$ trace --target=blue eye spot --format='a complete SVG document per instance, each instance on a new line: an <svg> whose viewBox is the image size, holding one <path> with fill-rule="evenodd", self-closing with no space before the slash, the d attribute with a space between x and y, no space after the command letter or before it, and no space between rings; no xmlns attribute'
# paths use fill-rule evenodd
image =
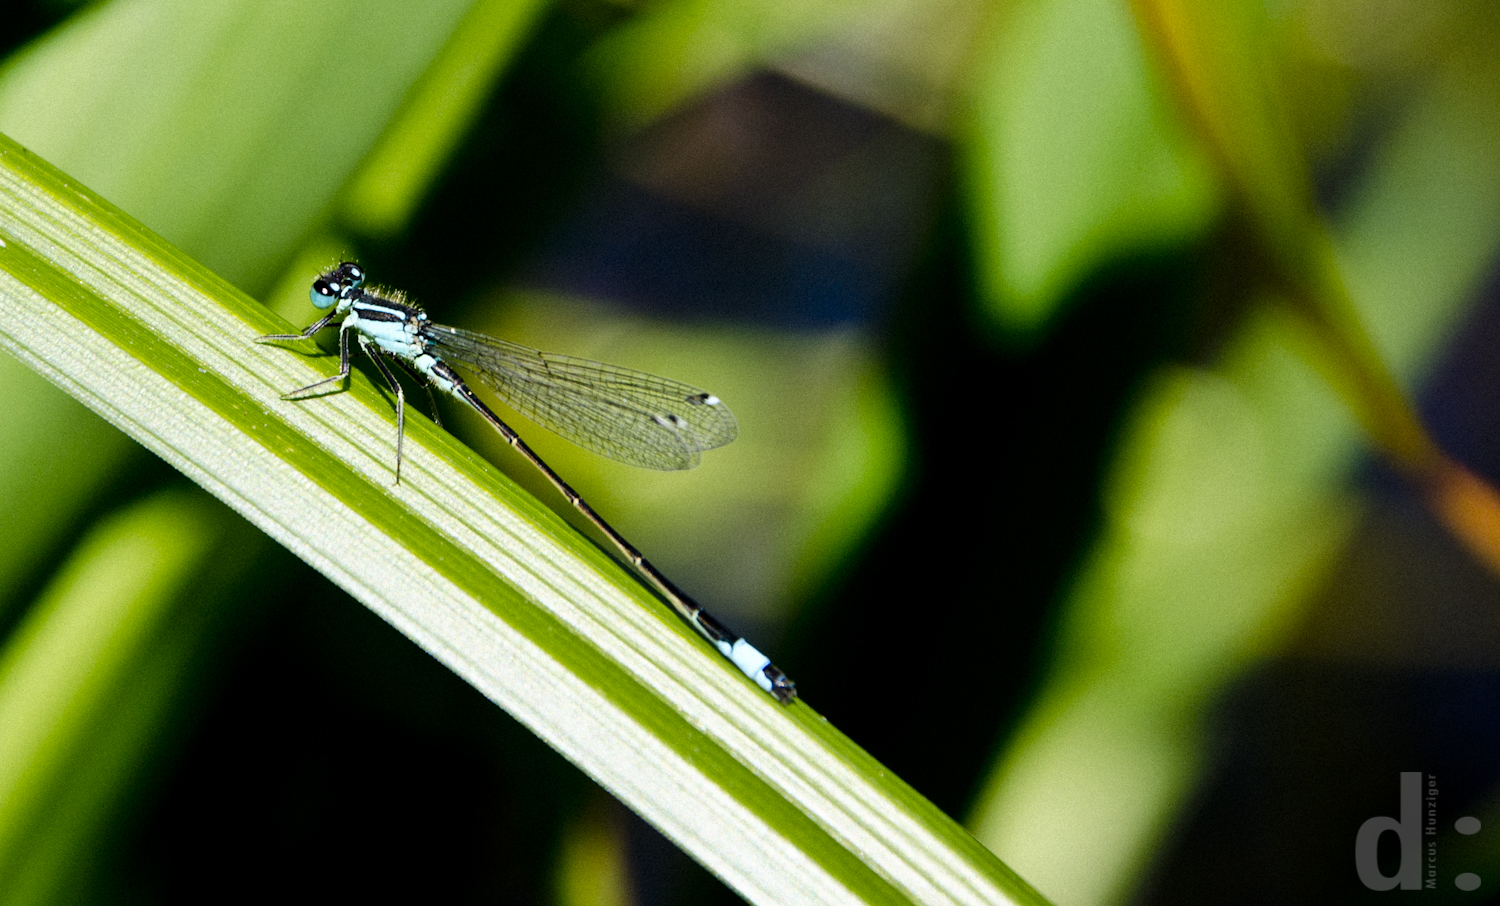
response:
<svg viewBox="0 0 1500 906"><path fill-rule="evenodd" d="M323 309L329 308L334 304L339 293L339 287L323 279L319 279L314 282L310 290L309 297L312 303L316 308Z"/></svg>

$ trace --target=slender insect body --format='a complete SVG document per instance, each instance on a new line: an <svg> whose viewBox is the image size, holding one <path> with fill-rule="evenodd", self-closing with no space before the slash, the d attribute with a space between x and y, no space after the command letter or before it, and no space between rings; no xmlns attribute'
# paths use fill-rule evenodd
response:
<svg viewBox="0 0 1500 906"><path fill-rule="evenodd" d="M741 638L731 643L721 641L715 644L719 650L745 673L753 678L764 674L764 669L772 665L769 658ZM769 692L771 688L763 687Z"/></svg>
<svg viewBox="0 0 1500 906"><path fill-rule="evenodd" d="M456 373L445 363L424 354L420 356L416 364L438 389L455 397L467 403L471 402L457 389L464 384ZM423 360L427 360L429 364L423 364Z"/></svg>
<svg viewBox="0 0 1500 906"><path fill-rule="evenodd" d="M424 385L452 395L476 411L565 497L676 612L749 678L784 704L796 698L795 685L763 654L723 626L677 588L614 529L477 396L452 367L452 363L469 370L516 409L574 442L617 460L656 469L692 468L701 452L731 442L737 433L736 420L718 397L677 382L600 363L549 354L468 331L432 324L426 313L395 293L393 299L361 288L366 277L360 265L346 262L318 277L309 296L316 308L334 310L298 334L262 336L258 342L307 339L340 318L340 374L289 393L283 398L300 399L334 382L342 388L350 373L349 340L351 333L390 385L397 399L396 479L399 484L404 422L404 392L384 358L398 359Z"/></svg>

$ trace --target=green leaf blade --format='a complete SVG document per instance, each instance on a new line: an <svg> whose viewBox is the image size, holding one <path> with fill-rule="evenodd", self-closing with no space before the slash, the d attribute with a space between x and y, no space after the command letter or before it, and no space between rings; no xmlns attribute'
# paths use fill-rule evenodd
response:
<svg viewBox="0 0 1500 906"><path fill-rule="evenodd" d="M375 388L357 374L348 392L293 403L280 394L330 374L333 362L254 342L256 336L286 329L261 308L159 239L12 143L0 145L0 297L9 313L0 329L0 344L43 372L323 572L520 720L739 891L758 902L1041 902L960 828L869 759L802 703L785 709L753 688L613 561L456 440L421 419L410 425L402 484L392 487L393 413Z"/></svg>

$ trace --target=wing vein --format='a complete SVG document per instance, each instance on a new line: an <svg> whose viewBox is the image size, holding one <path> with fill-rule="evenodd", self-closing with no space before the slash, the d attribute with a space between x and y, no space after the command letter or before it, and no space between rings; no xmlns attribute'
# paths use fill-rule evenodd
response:
<svg viewBox="0 0 1500 906"><path fill-rule="evenodd" d="M727 444L737 436L737 422L728 407L711 394L684 383L604 363L549 353L483 334L442 325L430 325L424 330L435 355L470 373L499 396L509 406L540 425L581 446L618 461L659 470L688 469L699 464L701 452Z"/></svg>

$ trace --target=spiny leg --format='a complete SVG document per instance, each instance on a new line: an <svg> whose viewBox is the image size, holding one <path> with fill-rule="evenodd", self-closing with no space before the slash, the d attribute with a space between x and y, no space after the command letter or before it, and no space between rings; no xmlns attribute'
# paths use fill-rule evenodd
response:
<svg viewBox="0 0 1500 906"><path fill-rule="evenodd" d="M309 339L328 325L337 316L337 312L333 312L310 325L300 333L294 334L280 334L264 335L256 338L255 342L260 343L305 339Z"/></svg>
<svg viewBox="0 0 1500 906"><path fill-rule="evenodd" d="M329 384L346 382L350 374L350 362L348 333L349 329L346 325L340 327L340 371L335 376L322 380L282 395L283 400L293 400L304 398L312 391ZM290 337L294 339L301 337ZM344 389L341 385L340 390Z"/></svg>
<svg viewBox="0 0 1500 906"><path fill-rule="evenodd" d="M388 382L396 396L397 426L395 482L399 486L403 448L404 428L404 390L387 364L377 348L361 335L360 340L362 348Z"/></svg>
<svg viewBox="0 0 1500 906"><path fill-rule="evenodd" d="M429 401L429 409L434 424L441 428L442 424L435 396L432 391L430 383L425 376L413 368L410 364L403 360L397 359L399 364L426 393Z"/></svg>

